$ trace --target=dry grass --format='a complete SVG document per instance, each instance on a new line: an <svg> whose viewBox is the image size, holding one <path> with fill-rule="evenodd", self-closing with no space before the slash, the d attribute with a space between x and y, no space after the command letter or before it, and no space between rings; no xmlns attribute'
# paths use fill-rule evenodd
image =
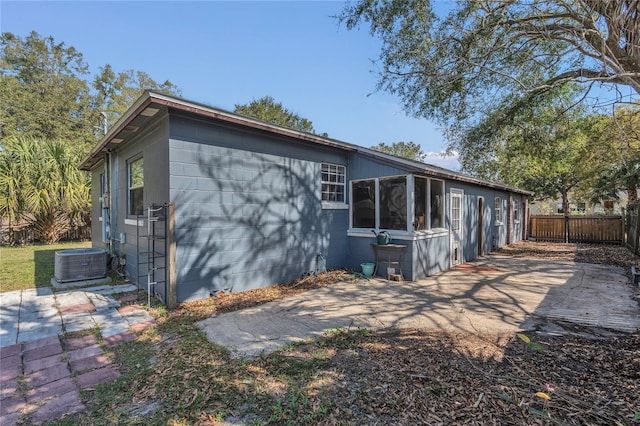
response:
<svg viewBox="0 0 640 426"><path fill-rule="evenodd" d="M193 323L210 315L248 307L347 279L358 279L346 271L334 271L322 277L309 277L282 285L185 304L165 316L156 329L149 330L139 341L123 346L117 353L124 376L94 396L88 412L69 418L67 424L214 424L369 425L399 424L529 425L552 424L564 425L637 424L640 420L640 334L626 335L603 333L609 337L592 340L574 336L556 337L536 335L446 333L411 329L389 329L375 332L363 329L336 329L311 342L289 346L267 356L252 360L232 359L225 349L209 343ZM501 254L573 261L584 261L626 266L639 260L625 254L619 247L545 244L524 242L501 250Z"/></svg>

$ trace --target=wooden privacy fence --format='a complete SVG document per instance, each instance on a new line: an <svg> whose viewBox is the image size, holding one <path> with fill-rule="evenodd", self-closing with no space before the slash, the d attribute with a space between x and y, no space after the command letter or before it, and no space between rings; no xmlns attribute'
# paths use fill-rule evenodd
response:
<svg viewBox="0 0 640 426"><path fill-rule="evenodd" d="M623 244L625 240L624 237L624 222L622 216L571 216L567 218L563 216L545 216L533 215L530 220L529 235L530 240L543 241L562 242L567 241L573 243L592 243ZM565 221L568 220L568 234L565 240Z"/></svg>
<svg viewBox="0 0 640 426"><path fill-rule="evenodd" d="M0 227L0 246L8 246L18 244L28 244L41 241L42 239L39 232L32 226L22 226L24 227L10 229L7 227ZM74 226L61 235L60 241L82 241L91 240L91 225Z"/></svg>

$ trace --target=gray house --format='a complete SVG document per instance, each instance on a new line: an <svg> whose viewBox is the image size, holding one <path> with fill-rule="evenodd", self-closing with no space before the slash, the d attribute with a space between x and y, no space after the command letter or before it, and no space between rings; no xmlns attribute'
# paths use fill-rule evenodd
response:
<svg viewBox="0 0 640 426"><path fill-rule="evenodd" d="M474 259L502 245L522 239L525 234L528 191L474 178L442 168L391 156L341 141L280 127L197 103L157 93L146 93L127 111L83 161L80 168L92 171L93 246L106 248L118 258L127 276L168 304L205 298L220 291L241 291L287 281L324 268L349 267L359 269L362 262L377 262L377 275L400 274L407 280L417 280ZM379 247L374 232L387 231L392 237L391 246Z"/></svg>

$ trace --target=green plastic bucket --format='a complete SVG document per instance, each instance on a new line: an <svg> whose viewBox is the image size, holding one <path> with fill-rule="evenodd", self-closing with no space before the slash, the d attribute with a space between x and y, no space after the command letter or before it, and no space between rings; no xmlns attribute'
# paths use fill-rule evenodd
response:
<svg viewBox="0 0 640 426"><path fill-rule="evenodd" d="M375 266L375 263L363 263L359 266L361 266L363 275L365 275L367 277L371 277L373 274Z"/></svg>

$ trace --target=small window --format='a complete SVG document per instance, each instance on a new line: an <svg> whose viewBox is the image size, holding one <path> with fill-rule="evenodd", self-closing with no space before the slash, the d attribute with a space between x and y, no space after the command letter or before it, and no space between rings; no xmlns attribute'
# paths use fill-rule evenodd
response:
<svg viewBox="0 0 640 426"><path fill-rule="evenodd" d="M502 221L502 201L500 197L496 197L495 200L495 219L497 223L503 222Z"/></svg>
<svg viewBox="0 0 640 426"><path fill-rule="evenodd" d="M519 209L518 202L514 202L513 205L513 216L514 222L518 222L520 219L520 214Z"/></svg>
<svg viewBox="0 0 640 426"><path fill-rule="evenodd" d="M457 231L461 230L461 201L462 197L459 195L452 195L451 200L451 226L452 230Z"/></svg>
<svg viewBox="0 0 640 426"><path fill-rule="evenodd" d="M128 215L143 215L143 199L144 177L144 165L143 158L139 158L128 163L128 188L129 196Z"/></svg>
<svg viewBox="0 0 640 426"><path fill-rule="evenodd" d="M346 170L345 166L325 163L322 163L321 175L322 201L324 202L337 203L345 203L346 174Z"/></svg>

